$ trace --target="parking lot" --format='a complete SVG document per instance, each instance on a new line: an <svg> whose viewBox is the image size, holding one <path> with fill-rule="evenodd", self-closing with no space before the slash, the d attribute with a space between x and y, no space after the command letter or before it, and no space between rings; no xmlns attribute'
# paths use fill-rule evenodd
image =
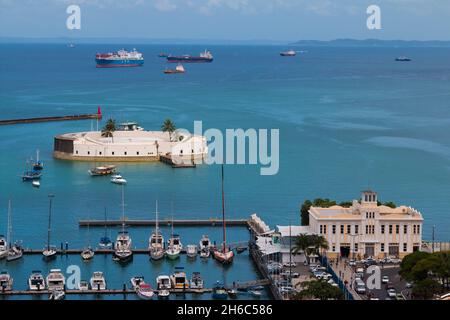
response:
<svg viewBox="0 0 450 320"><path fill-rule="evenodd" d="M407 282L401 278L399 274L400 268L397 266L380 266L381 272L381 278L386 277L382 283L380 289L367 289L366 296L369 299L389 300L408 299L410 298L411 289L406 287L407 286ZM369 276L365 275L363 280L367 283L367 277ZM388 289L391 289L391 295L388 294Z"/></svg>

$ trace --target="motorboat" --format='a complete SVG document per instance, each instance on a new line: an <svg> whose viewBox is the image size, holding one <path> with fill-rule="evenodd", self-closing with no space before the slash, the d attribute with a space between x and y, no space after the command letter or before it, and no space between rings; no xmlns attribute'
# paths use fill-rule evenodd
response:
<svg viewBox="0 0 450 320"><path fill-rule="evenodd" d="M36 188L39 188L40 186L40 181L38 180L33 180L32 182L32 186Z"/></svg>
<svg viewBox="0 0 450 320"><path fill-rule="evenodd" d="M86 261L92 259L94 257L95 253L93 249L89 247L85 249L81 252L81 255L82 259Z"/></svg>
<svg viewBox="0 0 450 320"><path fill-rule="evenodd" d="M163 258L164 256L164 239L162 234L159 229L158 210L158 203L156 200L156 211L155 230L151 235L149 239L149 251L151 259L155 260L159 260Z"/></svg>
<svg viewBox="0 0 450 320"><path fill-rule="evenodd" d="M201 251L205 250L209 251L211 248L211 242L208 236L209 235L203 235L199 242L199 250Z"/></svg>
<svg viewBox="0 0 450 320"><path fill-rule="evenodd" d="M158 290L158 298L163 299L168 298L170 295L170 291L166 289L162 289Z"/></svg>
<svg viewBox="0 0 450 320"><path fill-rule="evenodd" d="M49 297L49 300L63 300L65 297L65 292L62 290L56 290L52 291Z"/></svg>
<svg viewBox="0 0 450 320"><path fill-rule="evenodd" d="M111 181L111 183L122 185L127 184L127 180L120 175L116 175L112 177L110 181Z"/></svg>
<svg viewBox="0 0 450 320"><path fill-rule="evenodd" d="M36 291L45 290L46 287L45 280L41 272L36 270L37 271L33 271L28 280L28 286L30 291Z"/></svg>
<svg viewBox="0 0 450 320"><path fill-rule="evenodd" d="M229 297L232 298L236 298L238 293L239 292L235 289L228 289L227 292Z"/></svg>
<svg viewBox="0 0 450 320"><path fill-rule="evenodd" d="M190 288L193 289L203 289L204 287L204 282L201 276L200 272L193 272L190 282Z"/></svg>
<svg viewBox="0 0 450 320"><path fill-rule="evenodd" d="M405 56L399 56L401 57L397 57L395 60L395 61L400 62L407 62L412 61L412 59Z"/></svg>
<svg viewBox="0 0 450 320"><path fill-rule="evenodd" d="M85 280L81 280L78 285L77 289L81 291L88 291L89 289L89 282Z"/></svg>
<svg viewBox="0 0 450 320"><path fill-rule="evenodd" d="M116 171L116 167L113 165L109 165L105 166L100 166L92 168L89 170L88 171L91 176L102 176L111 175L115 173Z"/></svg>
<svg viewBox="0 0 450 320"><path fill-rule="evenodd" d="M131 287L134 289L132 290L137 290L140 284L145 283L144 281L144 277L142 276L135 276L130 279Z"/></svg>
<svg viewBox="0 0 450 320"><path fill-rule="evenodd" d="M144 300L150 300L154 296L154 292L149 284L145 283L141 283L138 287L136 291L138 297Z"/></svg>
<svg viewBox="0 0 450 320"><path fill-rule="evenodd" d="M185 289L189 288L189 282L184 271L176 271L171 277L172 288L173 287L175 289Z"/></svg>
<svg viewBox="0 0 450 320"><path fill-rule="evenodd" d="M5 258L8 254L8 245L6 239L3 235L0 235L0 259L1 259Z"/></svg>
<svg viewBox="0 0 450 320"><path fill-rule="evenodd" d="M209 258L210 256L210 249L205 248L201 250L200 253L200 257L203 258Z"/></svg>
<svg viewBox="0 0 450 320"><path fill-rule="evenodd" d="M48 274L46 278L47 288L50 291L64 291L65 285L65 278L63 274L60 269L51 269L49 274Z"/></svg>
<svg viewBox="0 0 450 320"><path fill-rule="evenodd" d="M7 271L1 271L0 276L0 289L6 291L11 291L12 289L13 283L13 279Z"/></svg>
<svg viewBox="0 0 450 320"><path fill-rule="evenodd" d="M212 298L215 299L220 300L224 300L228 298L228 293L226 289L223 284L218 281L217 281L213 289Z"/></svg>
<svg viewBox="0 0 450 320"><path fill-rule="evenodd" d="M197 255L197 246L195 245L187 245L186 249L187 255L190 258L195 258Z"/></svg>
<svg viewBox="0 0 450 320"><path fill-rule="evenodd" d="M165 289L170 290L172 287L171 283L171 279L169 276L165 275L161 275L156 278L157 288L159 290Z"/></svg>
<svg viewBox="0 0 450 320"><path fill-rule="evenodd" d="M102 290L106 290L106 281L102 271L97 271L93 273L93 275L90 280L90 284L91 290L94 290L98 291Z"/></svg>

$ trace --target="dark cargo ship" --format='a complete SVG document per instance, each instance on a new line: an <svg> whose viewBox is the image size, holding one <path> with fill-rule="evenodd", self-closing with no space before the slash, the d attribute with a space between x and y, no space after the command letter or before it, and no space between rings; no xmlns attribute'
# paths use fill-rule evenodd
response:
<svg viewBox="0 0 450 320"><path fill-rule="evenodd" d="M167 61L173 63L209 63L213 61L213 56L210 51L206 50L198 56L185 55L179 56L173 56L171 55L167 56Z"/></svg>

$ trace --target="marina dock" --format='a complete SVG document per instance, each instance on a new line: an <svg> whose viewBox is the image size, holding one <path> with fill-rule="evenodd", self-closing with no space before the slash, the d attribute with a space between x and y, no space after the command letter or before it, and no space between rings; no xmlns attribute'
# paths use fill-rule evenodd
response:
<svg viewBox="0 0 450 320"><path fill-rule="evenodd" d="M193 160L187 161L186 160L186 159L178 161L174 161L171 155L161 155L159 158L161 162L169 165L173 168L195 168L196 166L195 162Z"/></svg>
<svg viewBox="0 0 450 320"><path fill-rule="evenodd" d="M216 218L210 218L212 219L184 220L174 220L173 223L174 226L194 226L198 227L207 226L222 226L222 219ZM116 226L121 226L123 222L122 220L79 220L79 227L93 227ZM125 226L156 226L156 221L154 220L125 220ZM243 226L247 227L249 225L247 219L233 219L225 221L227 226ZM159 220L159 225L166 225L170 226L173 220L167 219Z"/></svg>
<svg viewBox="0 0 450 320"><path fill-rule="evenodd" d="M90 119L101 119L101 114L81 114L79 115L54 116L44 117L24 118L16 119L0 120L0 125L26 124L43 122L64 121L87 120Z"/></svg>
<svg viewBox="0 0 450 320"><path fill-rule="evenodd" d="M124 295L136 294L136 291L131 289L107 289L103 290L65 290L66 295L115 295L119 294ZM17 295L49 295L52 293L48 290L41 290L37 291L31 290L16 290L6 291L2 292L0 289L0 295L10 296ZM169 290L171 294L182 294L186 293L199 294L211 293L213 291L212 288L195 289L187 288L185 289L171 289ZM155 290L154 292L156 293L159 291Z"/></svg>

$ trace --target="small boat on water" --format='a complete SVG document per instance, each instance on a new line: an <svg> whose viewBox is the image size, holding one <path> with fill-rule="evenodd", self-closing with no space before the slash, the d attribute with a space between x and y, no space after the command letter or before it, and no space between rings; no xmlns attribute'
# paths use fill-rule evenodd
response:
<svg viewBox="0 0 450 320"><path fill-rule="evenodd" d="M8 244L6 238L5 239L4 235L0 235L0 259L1 259L5 258L8 254Z"/></svg>
<svg viewBox="0 0 450 320"><path fill-rule="evenodd" d="M40 181L38 180L33 180L32 182L32 186L36 188L39 188L40 186Z"/></svg>
<svg viewBox="0 0 450 320"><path fill-rule="evenodd" d="M407 62L412 61L412 59L405 56L399 56L401 57L397 57L395 60L395 61L400 62Z"/></svg>
<svg viewBox="0 0 450 320"><path fill-rule="evenodd" d="M296 56L296 51L292 50L287 50L289 51L284 51L280 52L280 55L284 57L292 57Z"/></svg>
<svg viewBox="0 0 450 320"><path fill-rule="evenodd" d="M64 291L65 287L65 278L63 274L60 269L51 269L49 274L47 275L46 280L47 287L49 291Z"/></svg>
<svg viewBox="0 0 450 320"><path fill-rule="evenodd" d="M13 283L13 279L7 271L1 271L0 276L0 290L9 291L13 290L12 289Z"/></svg>
<svg viewBox="0 0 450 320"><path fill-rule="evenodd" d="M85 280L81 280L78 285L77 288L80 291L88 291L89 289L89 282Z"/></svg>
<svg viewBox="0 0 450 320"><path fill-rule="evenodd" d="M81 252L81 256L84 261L90 260L94 257L95 253L93 249L89 247L88 247Z"/></svg>
<svg viewBox="0 0 450 320"><path fill-rule="evenodd" d="M137 290L140 284L145 283L144 281L144 277L142 276L135 276L130 279L131 287L134 289L132 290Z"/></svg>
<svg viewBox="0 0 450 320"><path fill-rule="evenodd" d="M226 264L231 264L233 261L234 256L234 252L227 246L226 239L226 227L225 208L224 185L224 167L223 164L221 169L222 177L221 181L222 195L222 214L223 236L223 240L221 248L216 247L213 252L213 255L216 260L225 265Z"/></svg>
<svg viewBox="0 0 450 320"><path fill-rule="evenodd" d="M197 254L197 246L195 245L187 245L186 250L188 258L196 258Z"/></svg>
<svg viewBox="0 0 450 320"><path fill-rule="evenodd" d="M199 248L201 251L205 249L207 249L209 251L211 247L211 242L208 236L209 235L203 235L199 242Z"/></svg>
<svg viewBox="0 0 450 320"><path fill-rule="evenodd" d="M171 280L172 288L179 289L185 289L189 288L189 282L184 271L180 271L185 268L178 267L180 268L174 268L177 269L181 270L179 271L175 271L170 278Z"/></svg>
<svg viewBox="0 0 450 320"><path fill-rule="evenodd" d="M169 276L167 275L159 275L156 279L157 286L157 290L160 290L165 289L169 290L172 288L171 284L171 280Z"/></svg>
<svg viewBox="0 0 450 320"><path fill-rule="evenodd" d="M164 71L165 74L178 74L187 72L185 70L185 69L182 64L178 64L176 68L174 69L172 69L166 68Z"/></svg>
<svg viewBox="0 0 450 320"><path fill-rule="evenodd" d="M112 175L110 182L116 184L122 185L127 184L127 180L120 175L114 175L113 177Z"/></svg>
<svg viewBox="0 0 450 320"><path fill-rule="evenodd" d="M138 287L136 291L138 297L144 300L149 300L153 298L154 294L154 292L150 285L146 283L141 283Z"/></svg>
<svg viewBox="0 0 450 320"><path fill-rule="evenodd" d="M237 293L238 293L236 289L228 289L227 292L229 297L233 299L237 297Z"/></svg>
<svg viewBox="0 0 450 320"><path fill-rule="evenodd" d="M223 284L218 281L217 281L213 289L212 297L213 299L222 300L226 300L228 297L228 293L226 289Z"/></svg>
<svg viewBox="0 0 450 320"><path fill-rule="evenodd" d="M48 220L47 239L47 244L43 251L43 255L45 259L51 259L55 257L57 252L56 247L51 245L50 243L51 235L51 228L52 208L52 200L54 196L53 195L49 195L49 209Z"/></svg>
<svg viewBox="0 0 450 320"><path fill-rule="evenodd" d="M149 252L151 259L155 260L159 260L163 258L164 256L164 239L162 234L159 229L158 210L158 201L156 201L156 211L155 230L151 235L149 241Z"/></svg>
<svg viewBox="0 0 450 320"><path fill-rule="evenodd" d="M172 216L171 231L171 237L168 241L168 248L166 251L166 255L168 259L173 260L178 259L182 249L182 244L179 235L174 234L173 231L173 218Z"/></svg>
<svg viewBox="0 0 450 320"><path fill-rule="evenodd" d="M190 282L190 288L193 289L203 289L204 287L204 282L201 276L200 272L193 272Z"/></svg>
<svg viewBox="0 0 450 320"><path fill-rule="evenodd" d="M16 241L11 247L11 243L13 242L13 234L12 213L12 203L10 199L8 202L8 231L6 243L10 246L7 252L6 257L6 261L9 262L17 260L23 257L23 249L20 241Z"/></svg>
<svg viewBox="0 0 450 320"><path fill-rule="evenodd" d="M62 290L56 290L52 291L49 297L49 300L63 300L65 297L65 292Z"/></svg>
<svg viewBox="0 0 450 320"><path fill-rule="evenodd" d="M33 271L28 280L28 286L30 291L36 291L45 290L46 286L45 284L45 280L41 272L36 270L37 271Z"/></svg>
<svg viewBox="0 0 450 320"><path fill-rule="evenodd" d="M93 275L90 280L90 284L91 290L95 290L98 291L102 290L106 290L107 286L106 285L106 281L102 271L97 271L93 273Z"/></svg>
<svg viewBox="0 0 450 320"><path fill-rule="evenodd" d="M116 166L112 165L108 165L104 166L100 166L92 168L89 170L88 171L91 176L102 176L111 175L115 173L116 171Z"/></svg>
<svg viewBox="0 0 450 320"><path fill-rule="evenodd" d="M22 176L22 180L25 181L32 181L40 179L42 177L42 173L39 171L25 171Z"/></svg>
<svg viewBox="0 0 450 320"><path fill-rule="evenodd" d="M104 236L102 237L101 238L99 242L99 247L102 249L108 249L112 248L112 242L109 236L108 237L107 219L107 212L105 207L104 214L104 219L105 223L104 230Z"/></svg>

